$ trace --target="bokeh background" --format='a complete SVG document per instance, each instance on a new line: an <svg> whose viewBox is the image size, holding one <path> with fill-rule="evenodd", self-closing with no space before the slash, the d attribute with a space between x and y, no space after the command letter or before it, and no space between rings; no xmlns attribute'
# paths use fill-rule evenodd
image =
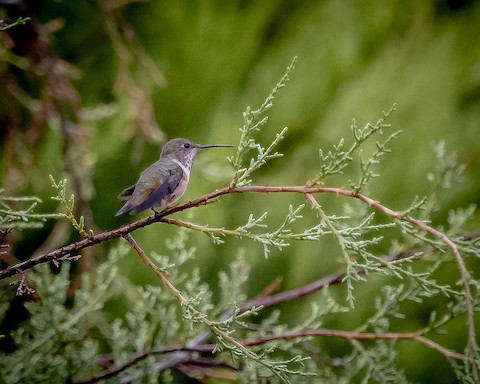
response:
<svg viewBox="0 0 480 384"><path fill-rule="evenodd" d="M352 118L360 126L375 121L395 104L397 109L389 119L393 129L404 132L391 146L392 152L377 169L381 176L369 186L368 194L393 209L405 209L415 197L431 193L427 175L437 166L432 144L444 140L447 153L456 152L460 161L466 164L464 181L441 194L438 209L432 218L435 226L445 225L449 209L479 204L480 190L480 2L472 0L378 1L218 1L212 0L144 1L114 0L98 1L0 1L0 19L31 16L31 22L0 33L0 73L1 183L7 196L36 195L44 201L37 209L45 213L57 209L48 175L69 180L69 187L76 194L76 212L85 217L87 227L99 231L112 229L135 218L113 216L122 204L115 196L134 181L140 172L158 158L160 145L173 137L186 137L201 143L238 143L245 107L259 107L295 56L299 57L289 85L275 98L269 121L256 138L267 145L285 125L289 129L278 150L285 156L274 160L254 175L254 184L301 185L318 172L318 149L329 149L343 137L350 143ZM295 243L282 251L273 248L267 261L260 244L231 238L216 247L205 234L191 233L189 243L197 247L197 257L187 267L199 269L203 279L215 289L218 271L227 269L241 248L252 267L248 295L252 298L277 276L282 276L281 290L296 287L334 272L340 267L338 246L330 239L317 243ZM269 210L268 223L275 227L287 213L289 204L297 206L304 202L301 196L251 195L224 196L220 203L183 213L179 217L212 226L234 228L245 223L250 212L257 216ZM213 149L198 155L183 202L226 185L232 173L225 156L234 154L230 149ZM454 376L442 356L412 343L399 344L401 361L410 379L422 382L454 382ZM14 236L14 256L20 261L43 249L52 249L79 238L76 233L51 221L42 229L28 230ZM367 285L358 284L356 308L346 317L332 319L332 325L353 330L372 310L369 303L382 285L382 278ZM158 223L134 234L147 251L166 252L164 241L177 230ZM418 330L428 319L429 311L443 304L434 301L424 307L405 309L409 316L395 325L399 331ZM122 272L136 284L159 284L136 257L122 259ZM308 316L309 303L303 301L282 308L282 320L294 324ZM88 251L77 268L95 268L109 244ZM463 345L464 319L451 325L451 331L462 336L445 342L450 348ZM332 213L345 202L333 197L319 197L320 203ZM448 280L458 278L454 262L442 270ZM348 186L349 175L329 181L328 186ZM305 207L306 224L315 222L315 215ZM389 253L390 243L379 245L378 255ZM466 230L478 230L478 218ZM334 292L341 300L344 290L340 286Z"/></svg>

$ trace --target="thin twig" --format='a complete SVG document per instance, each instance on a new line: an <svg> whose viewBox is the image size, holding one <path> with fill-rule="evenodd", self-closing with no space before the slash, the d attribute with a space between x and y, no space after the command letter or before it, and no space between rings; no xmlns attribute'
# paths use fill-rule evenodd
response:
<svg viewBox="0 0 480 384"><path fill-rule="evenodd" d="M172 292L179 301L182 306L188 306L190 311L194 314L194 316L207 326L210 330L218 339L222 339L225 346L228 345L231 350L241 351L243 356L265 366L265 367L269 369L283 382L287 382L286 378L279 372L271 368L270 364L263 358L247 348L229 334L221 329L212 321L208 319L206 315L189 304L189 300L173 285L166 275L146 254L140 246L134 239L130 233L123 235L123 236L130 244L138 254Z"/></svg>
<svg viewBox="0 0 480 384"><path fill-rule="evenodd" d="M479 364L480 362L467 356L446 348L430 339L427 338L418 332L402 333L381 333L367 332L349 331L330 329L317 329L315 330L308 330L284 332L285 333L253 340L243 344L247 346L255 346L264 344L273 341L283 339L292 339L313 336L318 336L339 337L347 339L356 339L383 340L387 339L394 340L413 340L439 352L448 358L463 360L467 360Z"/></svg>
<svg viewBox="0 0 480 384"><path fill-rule="evenodd" d="M154 271L157 276L161 278L162 282L168 287L179 301L181 305L188 303L188 299L185 298L182 294L170 281L167 277L167 273L161 270L146 254L143 250L134 239L130 233L122 235L130 244L146 264Z"/></svg>
<svg viewBox="0 0 480 384"><path fill-rule="evenodd" d="M118 367L113 368L85 380L76 381L75 384L91 384L114 377L129 368L139 363L152 355L162 355L177 352L189 352L189 355L185 354L185 358L176 362L177 365L192 360L191 353L198 352L211 352L215 346L210 344L208 345L201 345L194 347L186 347L179 345L172 345L160 347L141 353L131 359L126 363Z"/></svg>
<svg viewBox="0 0 480 384"><path fill-rule="evenodd" d="M307 296L320 290L326 287L342 283L345 277L345 272L337 272L317 280L303 286L268 296L261 296L244 302L239 305L239 308L243 310L247 310L253 307L266 307L271 306L288 301ZM433 247L426 247L420 250L397 253L386 257L383 266L387 266L388 262L404 259L420 253L425 254L432 251ZM356 271L360 275L365 275L366 273L365 269L361 268Z"/></svg>
<svg viewBox="0 0 480 384"><path fill-rule="evenodd" d="M244 347L252 347L261 345L278 340L284 340L309 337L337 337L352 340L410 340L415 341L437 351L449 359L467 360L479 365L479 361L472 359L465 355L444 347L443 346L424 336L419 332L409 332L403 333L399 332L381 333L338 330L334 329L314 329L316 330L288 331L279 334L243 342ZM109 370L84 381L77 381L76 384L91 384L114 377L120 373L153 355L162 355L171 353L184 352L183 359L179 359L175 360L175 365L184 364L187 362L195 363L196 359L191 354L200 352L207 353L213 353L215 346L214 344L200 344L193 347L186 347L178 345L163 346L152 349L139 354L131 359L123 365L114 369Z"/></svg>

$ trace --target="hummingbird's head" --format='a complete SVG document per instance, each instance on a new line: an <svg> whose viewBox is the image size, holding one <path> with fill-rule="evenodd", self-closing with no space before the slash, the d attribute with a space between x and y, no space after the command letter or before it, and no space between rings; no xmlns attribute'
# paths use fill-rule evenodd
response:
<svg viewBox="0 0 480 384"><path fill-rule="evenodd" d="M167 142L163 147L161 152L161 156L172 156L176 158L185 156L186 154L193 153L193 157L196 154L198 146L197 144L190 140L182 138L177 138Z"/></svg>
<svg viewBox="0 0 480 384"><path fill-rule="evenodd" d="M190 140L182 138L177 138L169 141L163 146L160 157L171 157L179 161L184 165L190 168L193 162L194 157L197 153L198 149L204 148L219 147L232 147L232 145L214 144L210 144L204 145L198 144Z"/></svg>

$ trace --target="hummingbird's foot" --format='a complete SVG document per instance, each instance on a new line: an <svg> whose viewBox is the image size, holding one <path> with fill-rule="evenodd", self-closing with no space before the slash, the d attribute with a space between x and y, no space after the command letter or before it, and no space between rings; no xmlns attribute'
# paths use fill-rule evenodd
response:
<svg viewBox="0 0 480 384"><path fill-rule="evenodd" d="M161 213L165 211L166 208L165 208L160 211L155 210L157 209L151 208L152 212L153 210L154 216L154 217L158 217Z"/></svg>

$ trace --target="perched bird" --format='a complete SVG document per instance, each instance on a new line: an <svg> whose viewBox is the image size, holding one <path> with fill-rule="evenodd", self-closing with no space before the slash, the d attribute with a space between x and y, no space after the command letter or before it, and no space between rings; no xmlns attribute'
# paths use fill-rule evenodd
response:
<svg viewBox="0 0 480 384"><path fill-rule="evenodd" d="M136 214L148 209L152 209L155 213L155 207L159 207L163 209L179 199L184 193L187 187L191 168L198 149L216 147L232 147L232 145L213 144L205 145L197 144L187 139L181 138L177 138L167 142L162 149L159 160L154 163L141 173L137 182L133 185L121 192L118 198L127 201L123 207L117 212L115 216L128 212L131 214Z"/></svg>

